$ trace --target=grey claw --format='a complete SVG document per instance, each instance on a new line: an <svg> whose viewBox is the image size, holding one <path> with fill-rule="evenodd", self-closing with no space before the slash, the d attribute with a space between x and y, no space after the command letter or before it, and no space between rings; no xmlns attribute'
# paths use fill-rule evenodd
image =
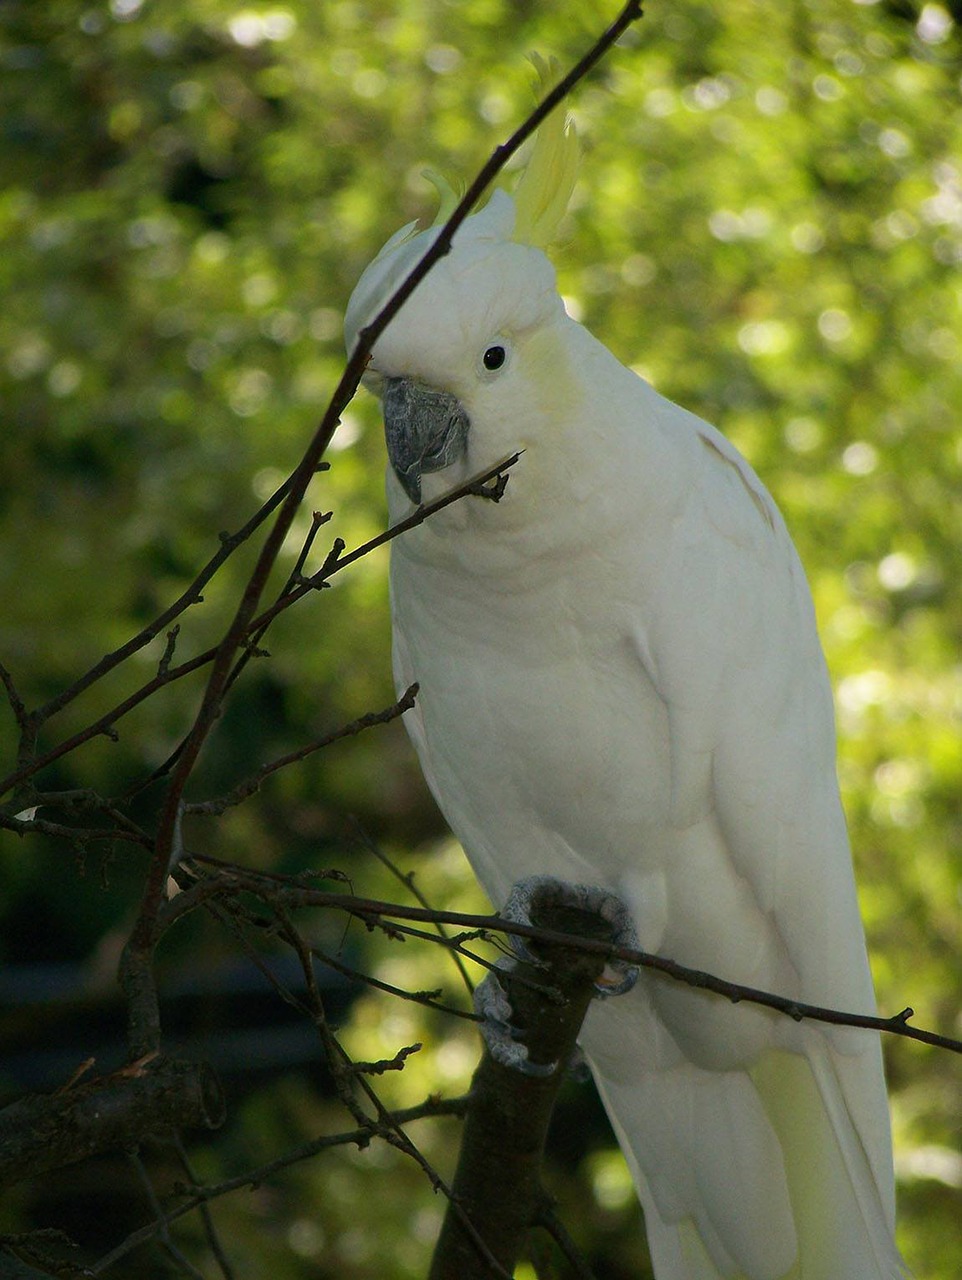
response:
<svg viewBox="0 0 962 1280"><path fill-rule="evenodd" d="M528 1057L528 1049L519 1038L522 1033L511 1024L511 1005L496 973L492 972L479 984L474 993L474 1008L482 1019L481 1032L491 1056L503 1066L533 1077L547 1077L553 1074L558 1066L557 1062L545 1064L531 1062ZM506 969L513 967L515 962L509 958L498 962L497 968Z"/></svg>
<svg viewBox="0 0 962 1280"><path fill-rule="evenodd" d="M567 1071L570 1078L577 1083L585 1083L591 1079L591 1072L583 1052L577 1044L567 1064Z"/></svg>
<svg viewBox="0 0 962 1280"><path fill-rule="evenodd" d="M595 993L598 998L605 999L625 994L635 986L640 973L640 967L620 961L612 961L606 967L605 973L595 985ZM610 969L621 975L620 981L609 981L606 976ZM629 946L638 944L619 944Z"/></svg>

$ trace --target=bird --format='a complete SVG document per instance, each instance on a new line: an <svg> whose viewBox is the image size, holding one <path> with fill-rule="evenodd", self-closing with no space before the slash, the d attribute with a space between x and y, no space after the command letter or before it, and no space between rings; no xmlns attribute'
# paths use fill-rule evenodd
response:
<svg viewBox="0 0 962 1280"><path fill-rule="evenodd" d="M504 904L529 879L605 893L625 907L639 946L649 953L799 1002L873 1015L875 1000L838 783L832 693L805 574L781 514L754 469L718 429L661 395L567 312L548 253L576 183L580 150L569 120L558 110L543 122L514 191L499 188L456 229L453 242L373 342L363 381L381 400L388 458L386 489L392 524L519 453L497 503L472 494L437 511L392 542L390 581L394 670L398 688L420 687L404 718L428 785L493 904ZM896 1245L891 1131L878 1033L798 1020L757 1004L735 1003L645 969L626 993L592 1003L579 1040L638 1190L656 1280L895 1280L906 1273ZM344 316L347 351L433 244L455 197L437 178L443 208L432 228L409 224L389 239L358 280Z"/></svg>

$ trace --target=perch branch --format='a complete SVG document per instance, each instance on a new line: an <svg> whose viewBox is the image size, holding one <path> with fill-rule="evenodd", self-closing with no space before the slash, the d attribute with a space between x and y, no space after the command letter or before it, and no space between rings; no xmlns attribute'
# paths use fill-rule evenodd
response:
<svg viewBox="0 0 962 1280"><path fill-rule="evenodd" d="M543 1151L554 1103L579 1032L605 963L603 955L554 944L533 946L541 966L521 959L512 970L498 972L511 1004L513 1026L522 1029L529 1062L555 1068L548 1074L526 1074L495 1060L486 1047L473 1080L457 1170L429 1275L430 1280L484 1280L490 1273L487 1263L462 1227L465 1216L508 1274L512 1274L530 1229L541 1212L546 1198L539 1181ZM611 941L611 925L598 915L565 907L536 904L531 917L560 932Z"/></svg>
<svg viewBox="0 0 962 1280"><path fill-rule="evenodd" d="M531 939L537 942L570 946L591 954L600 954L661 973L687 985L713 992L735 1003L745 1001L766 1006L797 1020L809 1020L884 1032L962 1054L962 1040L912 1026L909 1022L915 1011L909 1007L890 1017L865 1015L806 1003L793 998L749 987L680 964L668 958L564 934L503 919L495 915L481 915L406 906L292 885L283 898L288 907L334 907L372 925L391 920L408 920L432 924L441 923L487 935L503 933ZM243 888L257 893L257 878L238 866L224 876L222 892L236 892ZM444 944L458 942L423 933L424 938Z"/></svg>

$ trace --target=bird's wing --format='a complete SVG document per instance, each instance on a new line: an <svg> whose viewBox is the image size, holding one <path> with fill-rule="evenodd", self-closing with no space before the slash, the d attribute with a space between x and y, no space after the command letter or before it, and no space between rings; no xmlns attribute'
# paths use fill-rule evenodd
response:
<svg viewBox="0 0 962 1280"><path fill-rule="evenodd" d="M704 861L748 891L757 911L752 928L733 938L731 912L711 908L719 883L683 886L708 923L708 937L686 910L666 939L665 949L683 963L687 945L696 948L696 963L725 977L815 1003L858 1012L874 1012L874 1002L835 772L834 725L829 686L805 578L783 521L756 475L718 432L671 405L671 429L681 431L693 458L688 495L667 541L659 595L649 603L638 656L668 709L672 775L670 820L677 833L677 847L706 851ZM674 1067L660 1073L658 1086L672 1095L659 1104L671 1114L691 1116L707 1099L741 1131L749 1131L766 1114L782 1142L802 1250L811 1259L799 1276L818 1275L814 1235L796 1200L806 1197L815 1224L824 1215L826 1188L840 1210L839 1238L861 1239L865 1260L850 1275L871 1278L903 1274L890 1237L893 1217L889 1122L877 1038L865 1032L803 1029L786 1020L783 1041L794 1053L768 1048L755 1061L749 1100L718 1059L716 1072ZM651 1235L678 1262L664 1264L664 1275L686 1277L714 1264L687 1239L683 1220L669 1213ZM603 1075L600 1083L615 1120L644 1167L650 1124L639 1119L640 1104ZM724 1210L724 1181L712 1180L709 1158L691 1209L701 1202L710 1220L698 1232L703 1243L725 1221L723 1257L733 1246L731 1214ZM667 996L662 1009L681 1047L697 1059L705 1051L695 1031L687 1042L696 996ZM791 1151L804 1150L823 1172L823 1186L807 1187L801 1161L792 1166ZM692 1144L691 1159L706 1164L701 1135ZM732 969L712 965L705 955L723 957ZM844 1224L857 1219L865 1230L860 1237ZM786 1121L794 1106L804 1131Z"/></svg>
<svg viewBox="0 0 962 1280"><path fill-rule="evenodd" d="M713 817L731 863L779 934L799 978L797 997L823 1003L841 995L866 1012L872 1005L845 826L836 780L834 722L830 686L803 571L779 512L751 468L715 429L672 406L695 460L687 500L668 539L658 598L648 606L646 674L655 668L657 686L668 710L672 775L670 824L683 831Z"/></svg>

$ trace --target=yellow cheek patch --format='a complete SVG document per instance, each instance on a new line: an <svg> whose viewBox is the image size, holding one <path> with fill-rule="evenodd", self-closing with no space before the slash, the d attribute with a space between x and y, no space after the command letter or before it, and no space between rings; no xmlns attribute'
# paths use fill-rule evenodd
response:
<svg viewBox="0 0 962 1280"><path fill-rule="evenodd" d="M543 412L562 411L568 414L576 410L583 397L582 389L572 369L570 355L566 349L560 332L553 326L538 327L519 341L519 354L523 360L526 377L529 381L532 395Z"/></svg>

